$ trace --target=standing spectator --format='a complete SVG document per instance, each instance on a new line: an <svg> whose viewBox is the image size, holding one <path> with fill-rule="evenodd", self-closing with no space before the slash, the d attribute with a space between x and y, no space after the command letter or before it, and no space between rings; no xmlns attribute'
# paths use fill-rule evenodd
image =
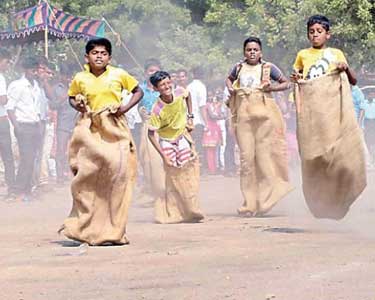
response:
<svg viewBox="0 0 375 300"><path fill-rule="evenodd" d="M208 171L210 175L215 175L217 171L218 161L218 148L222 143L221 130L218 124L218 120L222 118L220 103L218 103L216 98L211 91L208 94L208 101L205 108L207 116L207 128L204 132L202 140L202 144L205 149L206 154L206 158Z"/></svg>
<svg viewBox="0 0 375 300"><path fill-rule="evenodd" d="M41 143L41 125L40 106L36 80L39 62L34 58L28 58L23 61L22 66L25 72L20 79L11 82L8 88L8 99L7 108L8 116L14 128L15 135L18 143L20 158L15 184L16 199L27 201L28 197L31 193L32 185L32 179L37 152Z"/></svg>
<svg viewBox="0 0 375 300"><path fill-rule="evenodd" d="M161 64L159 60L154 58L151 58L146 60L144 68L144 72L145 80L140 86L145 94L138 105L138 109L143 120L142 136L141 138L139 152L139 159L142 169L144 182L142 184L144 191L151 191L152 196L156 199L165 192L165 175L162 160L148 138L147 131L148 133L148 122L154 105L158 100L160 94L154 88L150 81L150 77L157 72L161 70Z"/></svg>
<svg viewBox="0 0 375 300"><path fill-rule="evenodd" d="M145 63L144 70L145 79L141 85L140 86L144 92L144 95L138 105L138 110L140 111L141 115L144 114L149 115L155 102L156 102L159 96L159 92L155 91L152 85L149 80L150 76L154 74L156 72L161 70L161 64L159 60L153 58L149 58Z"/></svg>
<svg viewBox="0 0 375 300"><path fill-rule="evenodd" d="M223 173L225 169L225 158L226 136L226 127L225 125L228 114L228 109L224 102L224 92L222 88L217 88L215 94L215 96L217 100L217 104L219 107L220 115L221 117L217 122L220 128L221 132L221 144L218 150L218 164L220 168L220 169Z"/></svg>
<svg viewBox="0 0 375 300"><path fill-rule="evenodd" d="M361 89L356 85L352 85L351 87L353 102L353 103L357 121L359 122L360 116L360 112L362 107L365 102L365 97ZM359 124L361 128L363 128L363 124L359 123Z"/></svg>
<svg viewBox="0 0 375 300"><path fill-rule="evenodd" d="M174 90L177 86L177 71L173 70L171 70L169 71L173 85Z"/></svg>
<svg viewBox="0 0 375 300"><path fill-rule="evenodd" d="M192 106L194 118L194 130L192 133L193 139L196 144L196 151L198 152L200 159L202 159L203 154L202 143L201 144L204 131L207 123L207 117L205 108L207 100L207 91L206 87L202 81L203 76L203 72L202 68L198 66L192 70L193 80L187 87L187 90L190 92L192 100ZM204 162L201 160L201 164L204 165Z"/></svg>
<svg viewBox="0 0 375 300"><path fill-rule="evenodd" d="M359 123L364 125L364 131L365 139L369 153L369 158L368 165L373 168L375 149L375 92L369 92L368 99L363 102L360 113L360 119Z"/></svg>
<svg viewBox="0 0 375 300"><path fill-rule="evenodd" d="M298 166L299 158L298 145L296 133L297 132L296 121L297 123L296 116L296 109L294 100L292 98L292 101L288 101L288 113L284 114L285 119L286 123L286 137L288 148L288 157L289 163L291 167L296 167ZM293 97L293 93L289 94Z"/></svg>
<svg viewBox="0 0 375 300"><path fill-rule="evenodd" d="M224 176L228 177L232 177L236 176L237 166L235 160L235 152L236 140L233 127L232 128L231 119L232 117L229 109L227 109L227 115L225 121L225 130L226 134L225 139L224 162ZM228 101L230 95L228 90L226 86L223 95L223 101L226 102Z"/></svg>
<svg viewBox="0 0 375 300"><path fill-rule="evenodd" d="M359 126L362 130L362 134L361 136L364 148L366 163L368 167L371 167L371 159L367 145L365 139L363 130L364 128L364 119L361 120L360 116L361 114L361 110L366 100L364 95L362 91L358 86L359 85L352 85L351 88L353 103L354 108L356 116L356 118L358 121Z"/></svg>
<svg viewBox="0 0 375 300"><path fill-rule="evenodd" d="M46 90L51 91L52 87L50 81L53 77L53 73L49 65L48 61L44 56L39 59L35 88L37 92L37 97L39 97L40 112L41 126L41 142L38 149L35 163L33 179L33 185L37 188L44 184L48 183L49 176L48 167L48 160L50 156L50 150L52 146L54 130L51 127L49 123L49 99L52 95L47 96Z"/></svg>
<svg viewBox="0 0 375 300"><path fill-rule="evenodd" d="M15 171L14 162L10 132L10 128L6 110L5 107L8 101L7 94L6 80L3 74L9 67L9 61L11 57L10 52L4 49L0 49L0 155L4 166L5 180L8 190L8 195L5 197L10 197L13 191L15 179Z"/></svg>
<svg viewBox="0 0 375 300"><path fill-rule="evenodd" d="M56 173L57 177L56 180L58 184L63 184L66 179L66 173L68 170L67 147L75 125L78 114L69 104L67 94L72 75L71 71L66 66L62 66L58 80L54 87L54 94L51 98L50 105L51 108L57 111L56 136Z"/></svg>
<svg viewBox="0 0 375 300"><path fill-rule="evenodd" d="M184 95L187 89L188 77L188 72L184 69L178 69L176 73L177 75L176 80L177 84L175 89L174 91L174 95L177 97L181 95Z"/></svg>

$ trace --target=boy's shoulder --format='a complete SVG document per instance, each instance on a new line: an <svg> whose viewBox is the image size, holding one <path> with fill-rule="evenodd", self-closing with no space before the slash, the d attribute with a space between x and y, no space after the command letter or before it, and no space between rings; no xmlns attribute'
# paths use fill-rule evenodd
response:
<svg viewBox="0 0 375 300"><path fill-rule="evenodd" d="M108 72L112 75L123 76L125 75L130 76L128 72L125 70L121 68L109 65L106 67ZM74 79L83 79L87 77L87 76L91 76L91 73L87 65L85 65L84 68L84 70L76 73L74 77Z"/></svg>
<svg viewBox="0 0 375 300"><path fill-rule="evenodd" d="M159 117L163 108L165 105L165 104L160 98L159 96L158 98L152 107L151 112L151 114Z"/></svg>
<svg viewBox="0 0 375 300"><path fill-rule="evenodd" d="M75 74L73 77L73 80L77 81L82 80L88 76L89 73L90 75L90 71L89 70L85 68L84 70L76 73Z"/></svg>
<svg viewBox="0 0 375 300"><path fill-rule="evenodd" d="M327 51L330 52L330 51L338 53L342 53L344 52L340 49L331 47L327 47L322 49L315 49L311 47L309 48L307 48L299 50L298 55L310 55L316 53L322 53Z"/></svg>
<svg viewBox="0 0 375 300"><path fill-rule="evenodd" d="M8 88L10 88L17 87L21 85L23 86L28 84L29 83L27 79L26 80L23 76L19 78L14 80L9 83Z"/></svg>
<svg viewBox="0 0 375 300"><path fill-rule="evenodd" d="M310 50L313 48L306 48L302 49L298 51L298 55L301 55L306 54L312 51Z"/></svg>
<svg viewBox="0 0 375 300"><path fill-rule="evenodd" d="M128 75L129 77L129 73L124 69L123 68L110 65L107 66L109 72L112 74L121 75L119 76L124 75Z"/></svg>

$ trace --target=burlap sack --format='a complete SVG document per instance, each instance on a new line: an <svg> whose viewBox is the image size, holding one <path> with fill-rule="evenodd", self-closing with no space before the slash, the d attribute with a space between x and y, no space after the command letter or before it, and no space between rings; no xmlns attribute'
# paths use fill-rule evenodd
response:
<svg viewBox="0 0 375 300"><path fill-rule="evenodd" d="M232 116L232 120L240 150L241 166L240 180L241 184L241 189L244 199L243 206L238 210L240 214L248 214L253 216L263 214L267 212L283 197L293 188L289 185L288 172L287 146L285 136L285 124L280 111L274 100L269 95L257 89L242 88L235 90L235 93L231 100L230 105Z"/></svg>
<svg viewBox="0 0 375 300"><path fill-rule="evenodd" d="M318 218L325 218L340 219L344 217L352 204L364 189L366 185L366 174L364 150L359 126L356 121L349 82L345 73L335 73L312 80L298 82L295 90L297 114L297 134L302 167L303 190L306 202L313 215Z"/></svg>
<svg viewBox="0 0 375 300"><path fill-rule="evenodd" d="M165 185L166 189L163 197L158 197L155 202L155 219L156 223L165 224L187 222L198 222L204 218L204 216L199 207L199 202L198 198L200 174L199 165L199 161L192 142L190 135L186 134L188 140L192 146L194 159L187 163L181 168L165 166L166 181Z"/></svg>
<svg viewBox="0 0 375 300"><path fill-rule="evenodd" d="M98 245L106 243L121 244L128 243L125 233L129 206L136 177L136 153L129 129L124 118L114 117L108 109L93 116L85 115L80 118L74 130L69 150L69 163L74 176L71 187L73 202L73 207L69 217L64 221L63 232L69 238L87 243L91 245Z"/></svg>
<svg viewBox="0 0 375 300"><path fill-rule="evenodd" d="M146 183L149 188L151 195L156 199L165 195L165 171L163 165L163 161L159 154L152 144L148 137L148 126L146 122L143 124L139 153L139 158L143 171L144 176Z"/></svg>

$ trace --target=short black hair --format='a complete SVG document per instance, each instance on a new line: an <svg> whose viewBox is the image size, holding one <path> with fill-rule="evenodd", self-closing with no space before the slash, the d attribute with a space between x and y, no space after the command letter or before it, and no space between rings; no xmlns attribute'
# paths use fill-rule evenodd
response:
<svg viewBox="0 0 375 300"><path fill-rule="evenodd" d="M261 40L257 37L251 36L249 37L244 41L243 45L243 49L245 52L246 45L251 42L253 42L257 43L260 47L261 51L262 49L262 45Z"/></svg>
<svg viewBox="0 0 375 300"><path fill-rule="evenodd" d="M200 66L196 66L194 67L193 67L191 71L193 75L194 78L197 79L203 79L204 75L204 71L202 67Z"/></svg>
<svg viewBox="0 0 375 300"><path fill-rule="evenodd" d="M37 69L39 65L39 61L36 57L32 57L26 57L22 60L21 65L24 69Z"/></svg>
<svg viewBox="0 0 375 300"><path fill-rule="evenodd" d="M97 46L104 46L109 55L112 55L112 47L111 43L108 39L104 38L96 38L88 41L85 48L86 54L87 54Z"/></svg>
<svg viewBox="0 0 375 300"><path fill-rule="evenodd" d="M161 68L161 63L158 59L152 58L145 60L144 69L145 71L152 66L156 66L160 68Z"/></svg>
<svg viewBox="0 0 375 300"><path fill-rule="evenodd" d="M60 75L65 76L71 76L73 72L74 67L70 65L64 64L60 66Z"/></svg>
<svg viewBox="0 0 375 300"><path fill-rule="evenodd" d="M38 65L41 66L46 66L44 67L50 68L50 63L46 57L44 56L40 56L36 58L38 62Z"/></svg>
<svg viewBox="0 0 375 300"><path fill-rule="evenodd" d="M11 54L9 50L8 52L8 50L4 48L0 48L0 59L9 59L7 60L11 59Z"/></svg>
<svg viewBox="0 0 375 300"><path fill-rule="evenodd" d="M165 71L157 71L150 77L150 81L153 86L156 87L157 87L158 83L163 80L167 78L171 78L169 73Z"/></svg>
<svg viewBox="0 0 375 300"><path fill-rule="evenodd" d="M177 74L181 72L185 73L185 75L188 75L188 71L186 69L182 68L181 68L179 69L178 69L175 71Z"/></svg>
<svg viewBox="0 0 375 300"><path fill-rule="evenodd" d="M310 17L307 22L307 30L308 32L309 28L315 24L319 24L327 31L331 30L330 29L331 24L329 20L326 16L322 15L314 15Z"/></svg>

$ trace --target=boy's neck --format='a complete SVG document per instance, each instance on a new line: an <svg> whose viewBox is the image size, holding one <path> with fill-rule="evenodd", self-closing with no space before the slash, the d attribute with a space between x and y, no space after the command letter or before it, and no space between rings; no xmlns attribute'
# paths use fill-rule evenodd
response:
<svg viewBox="0 0 375 300"><path fill-rule="evenodd" d="M173 94L169 94L171 95L161 95L160 98L163 102L168 103L172 103L173 101Z"/></svg>
<svg viewBox="0 0 375 300"><path fill-rule="evenodd" d="M260 64L261 64L261 60L259 61L255 64L253 64L249 63L247 59L246 58L245 62L247 65L252 66L256 66Z"/></svg>
<svg viewBox="0 0 375 300"><path fill-rule="evenodd" d="M34 81L35 79L30 76L29 77L26 73L24 76L32 85L34 85Z"/></svg>
<svg viewBox="0 0 375 300"><path fill-rule="evenodd" d="M312 46L313 49L320 50L327 48L327 46L325 45L321 45L323 46L317 47Z"/></svg>
<svg viewBox="0 0 375 300"><path fill-rule="evenodd" d="M90 72L97 77L98 77L103 74L106 70L107 66L101 69L93 69L90 65Z"/></svg>
<svg viewBox="0 0 375 300"><path fill-rule="evenodd" d="M148 81L147 79L146 84L147 88L152 91L154 91L154 89L152 84L149 79Z"/></svg>

